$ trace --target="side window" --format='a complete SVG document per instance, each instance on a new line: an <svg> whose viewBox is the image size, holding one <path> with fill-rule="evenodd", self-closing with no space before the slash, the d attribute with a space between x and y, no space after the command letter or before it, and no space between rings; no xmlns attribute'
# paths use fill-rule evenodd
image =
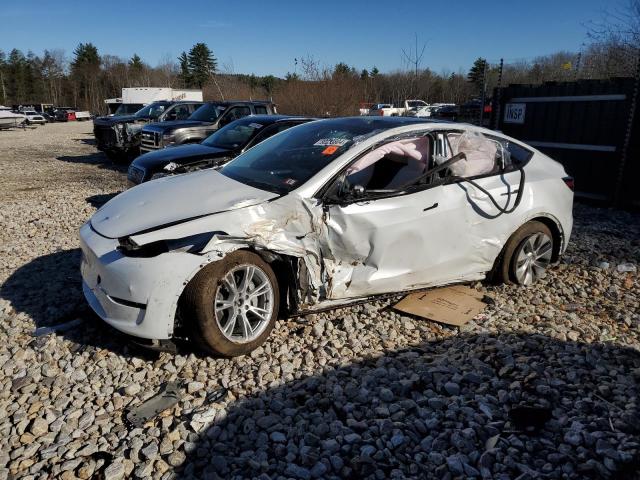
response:
<svg viewBox="0 0 640 480"><path fill-rule="evenodd" d="M230 109L226 111L224 116L220 120L219 125L220 127L228 124L238 119L243 118L251 114L250 108L246 106L238 106Z"/></svg>
<svg viewBox="0 0 640 480"><path fill-rule="evenodd" d="M190 115L191 114L190 110L190 106L185 104L186 105L178 105L175 110L176 114L176 119L178 120L182 120L187 119Z"/></svg>
<svg viewBox="0 0 640 480"><path fill-rule="evenodd" d="M435 132L436 138L437 152L434 158L436 164L440 164L460 153L464 153L465 158L451 165L448 169L450 175L465 178L494 174L499 172L501 167L504 149L501 143L494 138L490 138L479 132L471 131L449 131L447 132Z"/></svg>
<svg viewBox="0 0 640 480"><path fill-rule="evenodd" d="M257 114L264 114L266 115L268 113L266 107L261 105L257 105L254 107L256 115Z"/></svg>
<svg viewBox="0 0 640 480"><path fill-rule="evenodd" d="M285 123L278 123L267 127L254 137L254 138L251 142L250 146L255 145L269 138L274 135L290 128L297 124Z"/></svg>
<svg viewBox="0 0 640 480"><path fill-rule="evenodd" d="M509 141L504 141L506 144L506 149L508 153L505 163L506 168L509 168L511 166L518 168L522 167L530 160L533 155L533 152L519 145Z"/></svg>
<svg viewBox="0 0 640 480"><path fill-rule="evenodd" d="M190 103L189 108L190 113L193 113L202 105L198 104L191 104Z"/></svg>
<svg viewBox="0 0 640 480"><path fill-rule="evenodd" d="M165 121L179 120L183 120L190 117L189 106L184 104L180 104L175 106L169 111L167 113L165 117Z"/></svg>
<svg viewBox="0 0 640 480"><path fill-rule="evenodd" d="M346 174L346 189L356 189L363 192L399 190L409 186L413 183L418 182L429 166L432 149L430 136L424 136L416 138L399 140L378 147L361 157L348 167Z"/></svg>

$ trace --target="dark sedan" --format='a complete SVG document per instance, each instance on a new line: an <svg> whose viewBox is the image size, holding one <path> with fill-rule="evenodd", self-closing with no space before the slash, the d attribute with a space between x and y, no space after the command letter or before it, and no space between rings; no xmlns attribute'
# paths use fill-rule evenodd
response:
<svg viewBox="0 0 640 480"><path fill-rule="evenodd" d="M280 115L252 115L235 121L221 128L200 143L176 146L143 154L133 161L128 170L128 180L135 185L159 177L219 166L229 161L253 146L274 135L289 128L313 120L305 117L295 117Z"/></svg>

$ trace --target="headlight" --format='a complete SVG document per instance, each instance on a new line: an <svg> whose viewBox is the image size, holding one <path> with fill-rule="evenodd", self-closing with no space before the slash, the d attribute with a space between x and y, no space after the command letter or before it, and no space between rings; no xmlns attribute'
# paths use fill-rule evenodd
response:
<svg viewBox="0 0 640 480"><path fill-rule="evenodd" d="M126 256L147 258L152 257L168 252L178 252L199 253L209 242L213 236L223 232L208 232L177 239L163 240L139 246L129 237L120 238L117 249Z"/></svg>
<svg viewBox="0 0 640 480"><path fill-rule="evenodd" d="M133 164L129 166L128 173L128 179L135 183L142 183L144 179L145 175L145 170L135 166Z"/></svg>
<svg viewBox="0 0 640 480"><path fill-rule="evenodd" d="M170 144L175 142L175 135L173 134L163 134L162 139L164 144Z"/></svg>

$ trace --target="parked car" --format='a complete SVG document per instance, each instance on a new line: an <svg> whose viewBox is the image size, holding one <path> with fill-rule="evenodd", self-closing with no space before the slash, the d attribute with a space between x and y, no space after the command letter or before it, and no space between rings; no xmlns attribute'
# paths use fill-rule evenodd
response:
<svg viewBox="0 0 640 480"><path fill-rule="evenodd" d="M162 122L187 119L203 102L190 102L158 101L145 106L133 115L99 117L94 120L94 132L97 148L106 153L109 158L118 161L133 158L139 154L140 138L140 133L144 125L151 122Z"/></svg>
<svg viewBox="0 0 640 480"><path fill-rule="evenodd" d="M445 105L432 112L431 116L435 118L444 119L455 121L459 116L459 107L456 105Z"/></svg>
<svg viewBox="0 0 640 480"><path fill-rule="evenodd" d="M238 101L234 102L208 102L201 106L186 120L179 120L168 122L147 124L142 130L140 151L147 152L163 148L167 146L188 143L198 143L220 128L240 118L255 114L262 115L268 115L277 113L275 107L271 102Z"/></svg>
<svg viewBox="0 0 640 480"><path fill-rule="evenodd" d="M392 104L383 103L380 103L376 104L372 104L369 109L367 115L372 116L384 116L385 111L394 108ZM390 116L391 115L387 115L385 116Z"/></svg>
<svg viewBox="0 0 640 480"><path fill-rule="evenodd" d="M90 112L88 111L76 111L74 112L75 120L78 121L82 121L91 120L92 116Z"/></svg>
<svg viewBox="0 0 640 480"><path fill-rule="evenodd" d="M200 143L183 145L145 153L134 160L131 164L128 171L128 179L133 184L138 184L158 177L221 166L245 151L275 134L297 125L308 122L311 118L294 117L278 115L252 115L235 121L219 129Z"/></svg>
<svg viewBox="0 0 640 480"><path fill-rule="evenodd" d="M375 109L370 109L369 115L380 116L410 116L409 113L414 112L420 108L429 106L428 104L421 100L411 100L411 99L395 105L387 104L377 104Z"/></svg>
<svg viewBox="0 0 640 480"><path fill-rule="evenodd" d="M121 193L103 206L81 229L83 293L97 314L117 329L158 345L174 337L187 337L213 353L225 356L244 355L264 343L279 316L299 314L344 305L381 295L492 277L510 283L529 285L545 275L545 270L565 251L572 229L573 182L560 164L526 144L493 131L469 125L432 122L409 118L352 117L314 121L285 131L253 147L219 169L210 169L153 180Z"/></svg>
<svg viewBox="0 0 640 480"><path fill-rule="evenodd" d="M70 114L73 113L74 109L67 107L56 107L54 110L54 120L57 122L65 122L69 121Z"/></svg>
<svg viewBox="0 0 640 480"><path fill-rule="evenodd" d="M44 125L46 121L45 117L34 110L24 110L20 112L20 113L26 116L25 122L29 125L35 124Z"/></svg>

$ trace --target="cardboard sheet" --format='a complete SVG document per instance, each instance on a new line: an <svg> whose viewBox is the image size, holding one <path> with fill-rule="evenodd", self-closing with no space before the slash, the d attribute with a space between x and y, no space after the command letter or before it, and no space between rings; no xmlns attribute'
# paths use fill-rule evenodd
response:
<svg viewBox="0 0 640 480"><path fill-rule="evenodd" d="M485 308L485 304L481 301L484 295L476 290L462 285L447 287L413 293L405 297L392 308L407 313L450 325L459 326L463 325L477 315Z"/></svg>

